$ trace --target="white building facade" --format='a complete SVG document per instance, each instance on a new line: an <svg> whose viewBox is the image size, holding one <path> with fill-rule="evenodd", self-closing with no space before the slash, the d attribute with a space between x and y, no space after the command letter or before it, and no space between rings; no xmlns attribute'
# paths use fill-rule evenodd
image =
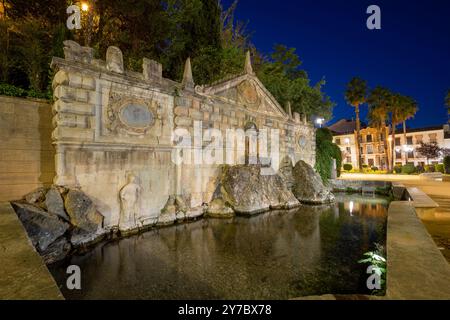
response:
<svg viewBox="0 0 450 320"><path fill-rule="evenodd" d="M386 169L386 163L390 160L392 147L394 148L394 165L404 165L407 163L412 163L416 166L423 166L427 164L437 164L443 162L443 157L428 160L415 150L423 143L437 143L440 148L450 148L450 129L448 124L442 126L412 129L407 129L406 138L401 128L395 135L395 141L392 141L391 134L387 139L387 143L388 155L385 154L384 141L387 131L385 135L376 134L376 130L369 127L361 129L361 140L360 147L363 166L374 167L381 169ZM358 163L356 149L356 131L349 133L334 133L333 142L339 146L342 152L342 164L351 163L354 168L358 168Z"/></svg>

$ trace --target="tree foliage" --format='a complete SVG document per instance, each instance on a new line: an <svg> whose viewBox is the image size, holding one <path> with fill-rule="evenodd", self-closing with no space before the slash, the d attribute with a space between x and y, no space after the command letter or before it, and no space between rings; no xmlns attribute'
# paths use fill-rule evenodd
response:
<svg viewBox="0 0 450 320"><path fill-rule="evenodd" d="M310 116L316 115L327 119L331 119L332 109L335 104L331 101L329 97L322 92L322 87L326 84L323 79L314 85L310 86L310 81L306 72L300 68L302 63L296 52L295 48L289 48L283 45L276 45L272 53L269 58L264 59L257 70L257 74L259 78L280 104L284 106L287 102L291 103L293 111Z"/></svg>
<svg viewBox="0 0 450 320"><path fill-rule="evenodd" d="M246 24L235 19L238 0L226 9L216 0L86 0L90 6L88 12L82 12L82 30L67 31L65 24L67 18L66 9L70 4L80 4L80 1L50 0L10 0L5 19L0 17L0 31L7 36L0 39L0 71L1 81L43 92L49 88L50 75L49 66L52 56L62 56L63 40L71 39L94 48L97 58L103 58L108 47L114 45L122 50L126 68L136 71L141 71L143 57L157 60L163 64L164 76L176 80L181 80L185 61L189 56L192 62L194 81L198 84L207 84L231 75L240 74L243 70L246 50L251 50L254 69L264 84L283 106L289 100L293 110L310 116L317 115L330 119L333 104L328 96L323 93L324 80L311 85L307 73L301 68L301 61L294 49L278 44L268 57L257 50L251 42L251 33L247 31Z"/></svg>
<svg viewBox="0 0 450 320"><path fill-rule="evenodd" d="M441 154L442 150L437 143L424 143L422 142L420 146L416 148L416 152L423 157L427 159L427 164L429 161L429 159L434 159L438 158Z"/></svg>
<svg viewBox="0 0 450 320"><path fill-rule="evenodd" d="M449 115L450 113L450 88L447 92L447 94L445 98L445 104L448 110Z"/></svg>
<svg viewBox="0 0 450 320"><path fill-rule="evenodd" d="M333 159L336 159L336 163L337 173L339 177L342 163L342 153L340 149L337 145L332 142L333 138L332 134L330 130L326 128L321 128L316 131L316 161L315 168L322 178L325 183L331 178L331 173L332 169Z"/></svg>

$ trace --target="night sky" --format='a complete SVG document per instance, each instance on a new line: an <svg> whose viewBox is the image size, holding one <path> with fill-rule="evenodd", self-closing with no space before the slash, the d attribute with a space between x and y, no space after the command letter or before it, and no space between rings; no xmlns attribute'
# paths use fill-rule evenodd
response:
<svg viewBox="0 0 450 320"><path fill-rule="evenodd" d="M274 44L278 43L297 48L297 52L303 62L302 66L308 73L314 83L324 77L328 83L323 90L337 103L331 123L343 118L354 118L353 108L347 105L343 95L346 84L353 76L359 76L368 81L370 87L381 85L399 93L415 97L420 109L415 118L407 123L412 128L444 124L447 120L447 112L444 106L445 91L450 88L450 0L371 0L260 0L256 1L240 0L236 13L237 18L248 23L247 29L253 32L252 41L260 51L269 54ZM367 7L373 4L380 6L382 29L373 31L366 28ZM361 117L365 121L368 108L364 105ZM232 0L223 0L222 2L226 8Z"/></svg>

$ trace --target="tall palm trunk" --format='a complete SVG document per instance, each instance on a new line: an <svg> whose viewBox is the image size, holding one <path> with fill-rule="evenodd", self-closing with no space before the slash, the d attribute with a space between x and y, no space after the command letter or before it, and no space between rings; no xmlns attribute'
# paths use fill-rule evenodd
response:
<svg viewBox="0 0 450 320"><path fill-rule="evenodd" d="M357 104L353 107L355 107L356 121L356 132L357 130L356 139L356 151L358 167L361 172L362 168L362 163L360 147L360 124L359 109L359 105Z"/></svg>
<svg viewBox="0 0 450 320"><path fill-rule="evenodd" d="M392 148L391 152L392 152L391 162L391 166L392 170L394 168L395 160L395 143L396 125L394 121L392 124Z"/></svg>
<svg viewBox="0 0 450 320"><path fill-rule="evenodd" d="M388 139L389 133L387 130L387 129L386 125L383 125L382 128L382 134L384 138L383 140L383 144L385 157L385 165L387 170L390 171L391 169L390 167L389 154Z"/></svg>
<svg viewBox="0 0 450 320"><path fill-rule="evenodd" d="M406 122L404 119L403 124L403 133L405 145L407 145L406 127ZM405 150L405 161L407 165L408 163L408 152L409 151Z"/></svg>

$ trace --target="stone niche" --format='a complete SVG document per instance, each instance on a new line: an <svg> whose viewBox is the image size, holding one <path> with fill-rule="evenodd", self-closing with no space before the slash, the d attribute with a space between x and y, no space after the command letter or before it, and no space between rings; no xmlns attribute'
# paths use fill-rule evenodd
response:
<svg viewBox="0 0 450 320"><path fill-rule="evenodd" d="M54 95L52 140L56 150L54 183L59 186L79 188L93 199L99 211L104 217L105 229L120 229L125 232L157 224L164 224L200 217L213 197L222 170L219 163L189 163L175 164L172 157L178 147L173 135L175 130L183 129L190 133L192 138L202 138L205 129L217 129L225 136L227 129L245 129L250 123L259 132L263 129L279 131L279 159L289 157L294 165L300 159L313 166L315 157L315 131L311 124L298 121L283 109L262 84L252 71L249 54L242 74L207 86L195 86L189 58L186 63L182 82L178 83L162 77L162 67L158 62L143 58L143 73L124 70L122 53L118 47L108 47L106 61L93 58L92 49L80 46L72 41L65 41L65 58L53 58L52 66L56 73L53 82ZM206 143L200 139L200 144L185 153L203 152ZM199 124L201 128L199 135L196 128ZM234 155L232 164L239 160ZM230 151L224 147L224 154Z"/></svg>

